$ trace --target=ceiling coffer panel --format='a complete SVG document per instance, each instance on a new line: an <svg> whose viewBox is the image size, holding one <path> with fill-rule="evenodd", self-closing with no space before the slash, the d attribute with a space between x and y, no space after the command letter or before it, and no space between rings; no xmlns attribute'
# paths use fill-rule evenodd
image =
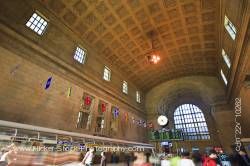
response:
<svg viewBox="0 0 250 166"><path fill-rule="evenodd" d="M215 0L62 0L58 1L52 0L41 0L41 3L52 12L62 21L67 25L94 49L98 51L101 56L116 66L122 66L129 71L127 74L128 78L133 78L134 83L141 89L146 91L162 82L179 77L191 75L216 75L217 70L218 46L218 28L217 28L219 16L219 3ZM154 38L155 46L159 51L161 60L158 64L154 65L147 63L145 56L150 52L151 46L151 40L147 34L152 30L156 34ZM119 60L113 61L111 57L105 55L111 55Z"/></svg>

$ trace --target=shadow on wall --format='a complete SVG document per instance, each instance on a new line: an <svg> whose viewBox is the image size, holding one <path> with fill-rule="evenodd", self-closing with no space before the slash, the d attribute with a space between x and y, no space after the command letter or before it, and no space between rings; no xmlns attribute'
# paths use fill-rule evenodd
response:
<svg viewBox="0 0 250 166"><path fill-rule="evenodd" d="M192 76L188 77L184 77L165 82L155 87L149 91L146 95L146 110L149 115L157 111L158 107L163 103L169 103L171 106L176 105L176 108L180 104L180 100L186 101L189 100L200 106L199 103L202 102L207 106L211 105L225 101L225 89L223 84L217 77L207 76Z"/></svg>

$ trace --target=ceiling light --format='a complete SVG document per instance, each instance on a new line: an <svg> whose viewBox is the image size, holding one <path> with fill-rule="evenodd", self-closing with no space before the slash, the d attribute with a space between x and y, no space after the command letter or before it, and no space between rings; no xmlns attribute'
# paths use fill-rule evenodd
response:
<svg viewBox="0 0 250 166"><path fill-rule="evenodd" d="M160 60L160 56L158 55L160 55L159 51L157 51L154 47L154 43L153 39L154 40L153 38L155 37L155 35L154 31L150 31L149 34L151 41L151 50L149 54L149 55L146 56L149 63L153 64L157 64Z"/></svg>
<svg viewBox="0 0 250 166"><path fill-rule="evenodd" d="M149 63L156 64L160 61L160 56L158 54L154 53L153 53L147 56L147 58Z"/></svg>

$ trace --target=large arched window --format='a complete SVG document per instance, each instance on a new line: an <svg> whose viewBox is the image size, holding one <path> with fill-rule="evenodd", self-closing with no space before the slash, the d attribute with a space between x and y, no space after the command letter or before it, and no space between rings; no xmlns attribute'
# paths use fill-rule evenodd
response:
<svg viewBox="0 0 250 166"><path fill-rule="evenodd" d="M190 104L183 104L176 109L174 113L174 118L175 128L178 129L182 129L184 138L186 140L198 140L202 139L205 140L210 139L210 137L208 129L204 116L202 112L197 106Z"/></svg>

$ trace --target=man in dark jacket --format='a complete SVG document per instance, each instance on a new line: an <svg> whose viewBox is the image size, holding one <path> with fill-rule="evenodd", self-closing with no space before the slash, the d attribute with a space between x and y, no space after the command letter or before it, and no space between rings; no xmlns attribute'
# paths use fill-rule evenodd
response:
<svg viewBox="0 0 250 166"><path fill-rule="evenodd" d="M250 160L245 150L243 149L242 148L239 152L239 165L242 166L250 166Z"/></svg>

